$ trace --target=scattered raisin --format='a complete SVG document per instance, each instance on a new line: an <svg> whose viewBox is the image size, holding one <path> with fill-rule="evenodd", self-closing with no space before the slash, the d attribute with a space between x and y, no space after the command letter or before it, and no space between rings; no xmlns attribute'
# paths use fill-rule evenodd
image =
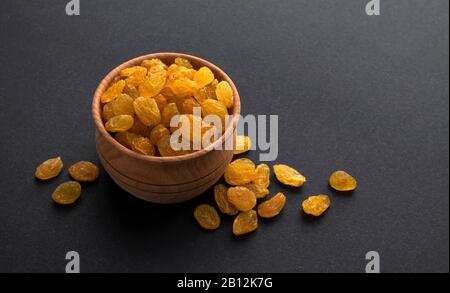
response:
<svg viewBox="0 0 450 293"><path fill-rule="evenodd" d="M351 191L357 188L357 183L356 179L346 172L344 171L336 171L331 174L331 175L329 179L329 185L336 190L341 191Z"/></svg>
<svg viewBox="0 0 450 293"><path fill-rule="evenodd" d="M329 208L330 204L330 200L328 196L326 195L314 195L316 196L311 196L304 200L302 204L303 211L307 214L309 214L315 216L319 216Z"/></svg>
<svg viewBox="0 0 450 293"><path fill-rule="evenodd" d="M68 171L71 177L76 180L82 182L90 182L94 181L98 178L99 174L99 170L97 166L94 164L88 161L80 161L76 163L69 167Z"/></svg>
<svg viewBox="0 0 450 293"><path fill-rule="evenodd" d="M273 217L279 214L283 208L285 204L286 198L283 193L280 192L276 194L276 195L258 205L258 214L260 217L269 218Z"/></svg>
<svg viewBox="0 0 450 293"><path fill-rule="evenodd" d="M301 186L306 182L306 178L302 175L296 170L291 167L287 166L288 165L278 164L280 165L275 165L273 166L275 175L278 180L282 183L288 185L296 187L300 187Z"/></svg>
<svg viewBox="0 0 450 293"><path fill-rule="evenodd" d="M61 173L63 167L63 163L60 157L55 157L57 158L52 158L45 161L39 165L36 169L35 173L35 177L41 180L47 180L53 178L57 176Z"/></svg>
<svg viewBox="0 0 450 293"><path fill-rule="evenodd" d="M217 229L220 225L220 217L215 208L211 206L206 204L202 204L202 205L197 206L194 212L194 216L195 218L202 228L209 230L213 230Z"/></svg>
<svg viewBox="0 0 450 293"><path fill-rule="evenodd" d="M258 226L258 220L256 211L252 210L248 210L250 211L245 211L240 213L234 220L233 225L233 234L238 236L244 234L249 233L256 230Z"/></svg>
<svg viewBox="0 0 450 293"><path fill-rule="evenodd" d="M75 202L80 196L81 192L81 184L76 181L69 181L59 185L54 191L52 195L52 198L56 203L64 205L71 204Z"/></svg>

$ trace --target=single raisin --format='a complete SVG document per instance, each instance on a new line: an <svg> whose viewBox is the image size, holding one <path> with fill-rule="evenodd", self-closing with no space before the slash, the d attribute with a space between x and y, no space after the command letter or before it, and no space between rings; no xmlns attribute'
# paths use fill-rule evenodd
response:
<svg viewBox="0 0 450 293"><path fill-rule="evenodd" d="M239 236L256 230L258 226L258 219L256 211L252 210L248 210L250 211L245 211L240 213L234 220L233 225L233 234Z"/></svg>
<svg viewBox="0 0 450 293"><path fill-rule="evenodd" d="M285 204L286 198L283 193L280 192L276 194L276 195L258 205L258 214L260 217L269 218L273 217L279 214L283 208Z"/></svg>
<svg viewBox="0 0 450 293"><path fill-rule="evenodd" d="M306 178L296 170L291 167L287 166L288 165L278 164L280 165L275 165L273 166L275 175L278 180L282 183L288 185L296 187L300 187L301 186L306 182Z"/></svg>
<svg viewBox="0 0 450 293"><path fill-rule="evenodd" d="M326 211L329 207L331 202L330 201L329 197L326 195L314 195L316 196L311 196L304 200L302 204L303 211L307 214L309 214L315 216L319 216Z"/></svg>
<svg viewBox="0 0 450 293"><path fill-rule="evenodd" d="M215 208L211 206L206 204L202 204L202 205L197 206L194 212L194 216L197 221L202 228L209 230L213 230L217 229L220 225L220 217Z"/></svg>
<svg viewBox="0 0 450 293"><path fill-rule="evenodd" d="M59 185L54 191L52 195L52 198L56 203L64 205L71 204L75 202L80 196L81 192L81 184L76 181L69 181Z"/></svg>
<svg viewBox="0 0 450 293"><path fill-rule="evenodd" d="M45 161L39 165L36 169L35 173L35 177L41 180L46 180L51 179L57 176L61 173L63 167L63 163L60 157L55 157L57 158L52 158Z"/></svg>
<svg viewBox="0 0 450 293"><path fill-rule="evenodd" d="M80 161L70 166L68 170L71 177L76 180L82 182L90 182L94 181L98 178L99 174L99 170L97 166L94 164L88 161Z"/></svg>

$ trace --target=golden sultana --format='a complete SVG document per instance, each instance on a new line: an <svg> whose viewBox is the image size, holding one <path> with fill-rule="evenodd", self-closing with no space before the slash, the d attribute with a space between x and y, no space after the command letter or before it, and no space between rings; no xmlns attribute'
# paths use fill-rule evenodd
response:
<svg viewBox="0 0 450 293"><path fill-rule="evenodd" d="M190 150L175 150L171 148L168 137L171 133L180 127L170 128L170 122L173 116L180 115L187 118L190 122L197 118L192 117L195 107L200 107L202 117L195 116L200 119L198 137L190 137L191 143L202 140L205 135L214 129L214 125L206 124L201 118L213 114L219 117L224 128L225 119L233 105L233 91L228 81L218 81L211 70L207 66L195 69L187 59L177 57L172 64L166 64L158 59L145 60L139 65L123 69L100 98L102 105L102 116L107 131L114 134L115 139L124 146L142 155L151 156L177 156L194 152Z"/></svg>

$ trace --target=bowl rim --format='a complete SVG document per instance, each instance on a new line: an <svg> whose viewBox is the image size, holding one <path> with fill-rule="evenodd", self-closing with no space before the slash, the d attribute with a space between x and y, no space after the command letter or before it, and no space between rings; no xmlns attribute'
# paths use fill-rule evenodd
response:
<svg viewBox="0 0 450 293"><path fill-rule="evenodd" d="M220 144L223 144L236 129L240 114L240 97L237 89L231 78L220 68L214 64L204 59L188 54L173 52L157 52L136 57L122 63L109 72L101 81L97 87L94 93L91 112L97 132L101 135L113 146L121 152L136 159L142 160L150 162L163 163L176 162L188 160L203 156L212 151ZM122 69L139 64L144 60L155 58L175 58L181 57L210 68L214 71L218 72L223 76L222 80L228 81L232 89L234 101L233 102L233 111L232 116L225 132L220 138L204 149L198 150L192 153L179 156L163 157L142 155L127 148L118 142L110 133L106 131L101 115L100 106L100 98L115 77L119 74Z"/></svg>

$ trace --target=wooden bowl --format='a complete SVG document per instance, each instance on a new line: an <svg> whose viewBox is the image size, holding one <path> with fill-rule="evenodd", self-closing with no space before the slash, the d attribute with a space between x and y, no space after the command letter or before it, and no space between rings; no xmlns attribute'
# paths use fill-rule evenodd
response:
<svg viewBox="0 0 450 293"><path fill-rule="evenodd" d="M178 53L163 52L151 54L138 57L121 64L113 70L101 81L94 94L92 106L92 113L96 128L96 147L101 162L105 170L120 187L137 197L147 201L158 203L172 203L183 202L201 194L216 183L223 174L227 164L232 160L233 150L217 150L213 148L219 144L224 144L227 139L232 139L235 133L240 109L240 97L235 85L225 72L210 62L194 56ZM162 157L144 156L124 147L111 136L105 129L101 116L101 106L100 97L122 69L139 64L145 59L158 58L167 64L171 64L177 56L188 59L196 69L205 66L209 67L219 81L224 80L228 82L233 90L234 104L230 112L233 117L223 136L207 148L185 155L173 157Z"/></svg>

